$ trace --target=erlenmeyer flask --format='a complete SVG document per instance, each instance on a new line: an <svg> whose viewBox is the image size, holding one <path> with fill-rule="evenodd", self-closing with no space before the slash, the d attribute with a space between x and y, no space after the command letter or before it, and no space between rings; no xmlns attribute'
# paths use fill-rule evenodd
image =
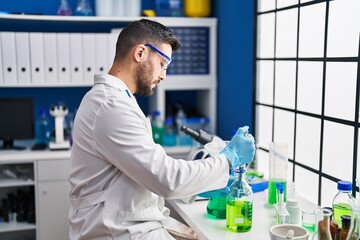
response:
<svg viewBox="0 0 360 240"><path fill-rule="evenodd" d="M94 14L89 1L87 0L78 0L78 4L74 14L76 16L93 16Z"/></svg>

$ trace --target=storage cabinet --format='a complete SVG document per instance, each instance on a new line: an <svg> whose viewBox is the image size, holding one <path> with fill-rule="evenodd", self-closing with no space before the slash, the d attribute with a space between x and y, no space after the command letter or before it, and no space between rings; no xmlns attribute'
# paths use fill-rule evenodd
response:
<svg viewBox="0 0 360 240"><path fill-rule="evenodd" d="M0 239L5 239L9 240L22 239L21 236L25 239L30 239L35 240L36 233L35 232L36 228L35 217L35 195L34 190L35 186L34 165L34 161L26 162L21 161L13 162L9 161L1 163L0 168L0 216L1 220L0 225Z"/></svg>
<svg viewBox="0 0 360 240"><path fill-rule="evenodd" d="M63 240L68 238L69 227L68 218L69 201L68 198L70 187L67 179L70 168L70 163L69 159L58 159L54 160L47 160L37 161L38 176L37 181L37 191L36 191L38 203L37 219L38 223L37 234L37 240L46 240L50 239L55 240Z"/></svg>
<svg viewBox="0 0 360 240"><path fill-rule="evenodd" d="M0 222L0 239L13 240L61 240L68 239L69 226L68 221L69 202L68 198L69 190L68 176L70 167L70 151L58 151L54 152L48 151L44 151L36 152L28 150L22 151L11 150L0 152L0 200L8 197L11 195L20 195L19 192L25 193L25 213L26 221L19 220L13 223L5 222ZM17 200L12 202L17 204L16 210L18 218L21 213L21 203L24 196L23 194Z"/></svg>

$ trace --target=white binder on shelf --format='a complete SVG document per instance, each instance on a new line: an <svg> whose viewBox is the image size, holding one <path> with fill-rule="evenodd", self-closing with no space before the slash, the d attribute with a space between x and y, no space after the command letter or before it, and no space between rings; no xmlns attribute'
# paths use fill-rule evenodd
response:
<svg viewBox="0 0 360 240"><path fill-rule="evenodd" d="M70 44L69 33L57 33L57 41L58 71L58 82L61 83L69 83L71 79L70 78Z"/></svg>
<svg viewBox="0 0 360 240"><path fill-rule="evenodd" d="M15 37L15 33L13 32L0 32L1 40L2 55L3 71L3 76L4 84L16 84L17 82L17 69L16 54Z"/></svg>
<svg viewBox="0 0 360 240"><path fill-rule="evenodd" d="M118 36L118 33L112 33L108 34L108 68L109 70L113 62L115 57L116 45L117 40Z"/></svg>
<svg viewBox="0 0 360 240"><path fill-rule="evenodd" d="M57 46L57 40L56 33L44 33L44 50L45 70L45 79L46 83L51 83L49 84L57 83L58 81L58 75Z"/></svg>
<svg viewBox="0 0 360 240"><path fill-rule="evenodd" d="M15 32L16 57L17 61L17 73L18 83L21 84L27 84L31 83L31 74L30 55L29 34L28 32Z"/></svg>
<svg viewBox="0 0 360 240"><path fill-rule="evenodd" d="M93 84L94 75L95 71L95 47L96 49L95 42L95 34L93 33L83 33L82 36L83 57L83 65L84 73L83 78L85 83Z"/></svg>
<svg viewBox="0 0 360 240"><path fill-rule="evenodd" d="M70 33L70 60L71 72L70 70L71 78L71 82L75 83L79 83L83 82L83 64L82 59L83 55L82 44L82 34L80 33Z"/></svg>
<svg viewBox="0 0 360 240"><path fill-rule="evenodd" d="M97 33L95 37L95 73L98 74L107 73L110 68L109 69L108 56L108 33Z"/></svg>
<svg viewBox="0 0 360 240"><path fill-rule="evenodd" d="M29 34L30 46L30 53L31 73L31 77L32 83L45 83L44 60L44 52L43 37L43 33L35 32L30 32Z"/></svg>

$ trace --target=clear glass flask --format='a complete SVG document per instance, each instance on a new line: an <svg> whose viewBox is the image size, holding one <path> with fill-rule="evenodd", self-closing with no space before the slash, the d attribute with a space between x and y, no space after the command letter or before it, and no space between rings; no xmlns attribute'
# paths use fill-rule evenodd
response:
<svg viewBox="0 0 360 240"><path fill-rule="evenodd" d="M77 8L76 9L74 13L75 16L94 16L94 13L90 4L89 0L78 0Z"/></svg>
<svg viewBox="0 0 360 240"><path fill-rule="evenodd" d="M245 178L246 169L242 166L234 170L234 182L231 184L229 193L226 200L226 225L229 230L235 232L246 232L250 230L252 226L253 199L253 194L252 190L250 186L247 182Z"/></svg>
<svg viewBox="0 0 360 240"><path fill-rule="evenodd" d="M72 10L67 0L61 0L60 3L59 7L57 11L57 15L62 16L71 16L72 14Z"/></svg>

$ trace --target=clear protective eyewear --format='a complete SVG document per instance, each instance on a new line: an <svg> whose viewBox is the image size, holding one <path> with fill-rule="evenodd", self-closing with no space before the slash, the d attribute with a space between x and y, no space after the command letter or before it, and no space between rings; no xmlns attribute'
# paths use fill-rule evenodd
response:
<svg viewBox="0 0 360 240"><path fill-rule="evenodd" d="M154 45L147 43L143 45L150 47L153 51L154 51L161 55L166 61L166 65L161 67L164 69L162 70L167 70L168 67L172 61L172 59L156 47Z"/></svg>

